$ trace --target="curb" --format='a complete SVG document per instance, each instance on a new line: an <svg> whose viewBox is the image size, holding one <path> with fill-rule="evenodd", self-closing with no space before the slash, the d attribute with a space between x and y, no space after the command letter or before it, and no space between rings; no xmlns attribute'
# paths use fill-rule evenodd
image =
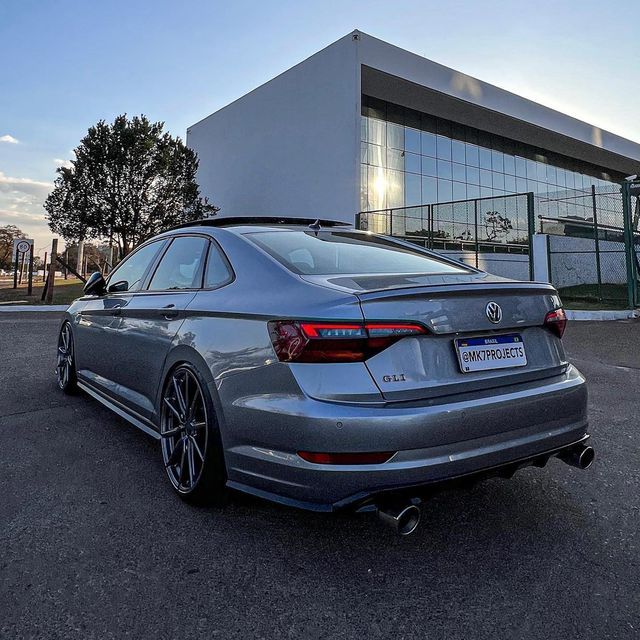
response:
<svg viewBox="0 0 640 640"><path fill-rule="evenodd" d="M0 305L0 313L3 312L56 312L65 311L68 309L69 305Z"/></svg>
<svg viewBox="0 0 640 640"><path fill-rule="evenodd" d="M566 309L567 320L576 321L607 321L629 319L640 318L640 310L572 310Z"/></svg>

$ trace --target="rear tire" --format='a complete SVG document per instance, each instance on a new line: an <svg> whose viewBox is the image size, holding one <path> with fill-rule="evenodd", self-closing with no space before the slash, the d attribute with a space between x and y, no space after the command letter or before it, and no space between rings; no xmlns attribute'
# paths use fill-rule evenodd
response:
<svg viewBox="0 0 640 640"><path fill-rule="evenodd" d="M219 429L211 396L206 383L196 368L187 363L182 363L173 369L166 380L161 398L160 427L162 460L169 480L174 490L182 499L190 503L200 505L224 504L226 497L226 471Z"/></svg>
<svg viewBox="0 0 640 640"><path fill-rule="evenodd" d="M58 341L56 376L59 388L65 393L70 395L77 393L78 390L75 363L75 355L73 335L70 323L65 321L60 330Z"/></svg>

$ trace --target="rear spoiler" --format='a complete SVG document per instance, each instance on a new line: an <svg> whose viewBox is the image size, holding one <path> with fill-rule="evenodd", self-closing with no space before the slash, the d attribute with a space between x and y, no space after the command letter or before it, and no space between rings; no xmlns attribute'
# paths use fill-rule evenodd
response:
<svg viewBox="0 0 640 640"><path fill-rule="evenodd" d="M260 225L269 224L292 225L313 225L318 224L322 227L353 227L353 224L340 221L314 218L310 218L263 216L217 216L215 217L202 219L183 223L171 228L176 229L198 226L211 226L218 227L240 225Z"/></svg>

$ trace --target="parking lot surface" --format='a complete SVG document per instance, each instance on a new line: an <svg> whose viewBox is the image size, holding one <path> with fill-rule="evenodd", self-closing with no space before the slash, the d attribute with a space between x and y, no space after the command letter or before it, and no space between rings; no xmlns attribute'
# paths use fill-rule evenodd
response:
<svg viewBox="0 0 640 640"><path fill-rule="evenodd" d="M591 432L598 459L588 471L579 471L553 459L545 469L525 469L510 480L488 480L469 490L446 491L424 504L422 525L412 537L400 538L370 514L323 515L297 511L236 494L224 510L195 509L173 496L164 476L157 443L85 395L69 398L58 392L53 375L56 336L60 314L3 314L0 324L0 638L445 638L449 640L476 638L631 638L640 636L640 322L571 323L564 340L568 355L589 379Z"/></svg>

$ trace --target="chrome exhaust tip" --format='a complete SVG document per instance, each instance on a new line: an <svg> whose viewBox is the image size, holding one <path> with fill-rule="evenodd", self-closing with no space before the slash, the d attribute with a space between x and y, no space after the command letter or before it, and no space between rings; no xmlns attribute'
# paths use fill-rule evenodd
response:
<svg viewBox="0 0 640 640"><path fill-rule="evenodd" d="M377 513L380 520L390 526L400 535L404 536L409 535L415 531L421 519L421 510L415 505L406 503L401 505L378 507Z"/></svg>
<svg viewBox="0 0 640 640"><path fill-rule="evenodd" d="M595 458L595 452L593 447L581 444L577 444L559 453L558 456L562 461L571 466L584 470L591 466Z"/></svg>

